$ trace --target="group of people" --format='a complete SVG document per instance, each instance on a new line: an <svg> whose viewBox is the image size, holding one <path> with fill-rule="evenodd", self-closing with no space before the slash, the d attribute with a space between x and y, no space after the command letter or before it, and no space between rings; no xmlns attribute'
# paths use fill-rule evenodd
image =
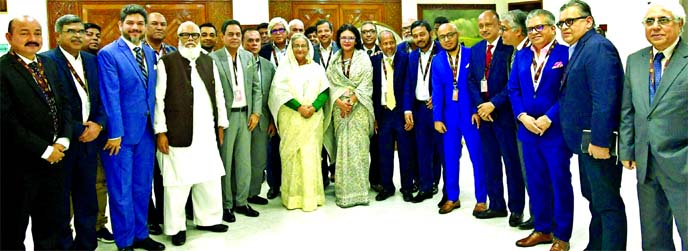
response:
<svg viewBox="0 0 688 251"><path fill-rule="evenodd" d="M510 11L502 16L487 10L477 17L481 41L469 48L462 44L457 26L444 18L435 19L434 28L425 20L406 21L402 30L403 41L367 20L359 28L347 23L336 29L325 19L305 29L302 21L276 17L254 29L244 29L237 20L226 20L218 31L212 23L182 22L177 29L178 47L164 43L168 23L163 15L133 4L122 7L118 24L122 37L100 49L100 27L69 14L56 19L58 47L40 54L42 29L38 21L28 15L10 20L7 37L12 49L0 58L2 106L2 204L15 206L2 208L2 249L23 249L25 231L30 216L35 249L95 250L98 240L114 240L119 250L164 250L166 246L150 238L149 234L169 234L174 245L184 245L188 218L202 231L225 232L237 213L256 218L260 215L250 204L264 204L278 196L286 209L315 210L325 203L325 187L335 181L335 205L345 208L369 204L369 190L377 191L376 202L394 197L394 151L398 151L401 196L405 202L420 203L439 193L440 178L444 184L438 213L446 214L461 206L459 181L461 150L465 143L473 169L476 203L472 213L478 220L508 216L509 226L535 230L514 244L523 248L552 242L551 250L569 250L573 224L573 191L569 159L577 153L582 195L588 200L591 216L586 250L625 250L627 229L625 207L620 191L622 168L637 169L643 250L675 250L672 233L675 222L684 247L688 237L688 135L685 125L688 120L688 74L683 72L688 64L688 44L680 38L686 13L676 1L649 4L642 23L650 46L628 56L625 72L615 45L595 31L595 20L587 2L571 0L561 7L558 20L549 10ZM95 189L106 182L114 237L97 217L105 204ZM531 219L524 221L526 187ZM262 182L268 181L267 199L260 197ZM506 175L508 201L504 199L503 175ZM558 29L567 46L555 40Z"/></svg>

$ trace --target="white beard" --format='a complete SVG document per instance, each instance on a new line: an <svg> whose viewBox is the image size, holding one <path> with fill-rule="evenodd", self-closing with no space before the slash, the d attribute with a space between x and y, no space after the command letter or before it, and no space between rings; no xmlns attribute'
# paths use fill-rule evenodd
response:
<svg viewBox="0 0 688 251"><path fill-rule="evenodd" d="M194 61L200 56L202 48L199 46L194 47L192 48L188 48L180 45L178 48L178 50L181 56L191 61Z"/></svg>

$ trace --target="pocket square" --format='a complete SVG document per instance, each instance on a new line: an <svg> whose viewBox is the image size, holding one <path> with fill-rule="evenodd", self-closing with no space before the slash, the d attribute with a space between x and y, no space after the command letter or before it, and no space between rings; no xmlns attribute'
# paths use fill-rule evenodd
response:
<svg viewBox="0 0 688 251"><path fill-rule="evenodd" d="M553 69L562 68L564 66L562 62L560 61L559 61L555 63L554 64L552 68Z"/></svg>
<svg viewBox="0 0 688 251"><path fill-rule="evenodd" d="M470 64L471 63L467 64L465 68L468 69L470 65Z"/></svg>

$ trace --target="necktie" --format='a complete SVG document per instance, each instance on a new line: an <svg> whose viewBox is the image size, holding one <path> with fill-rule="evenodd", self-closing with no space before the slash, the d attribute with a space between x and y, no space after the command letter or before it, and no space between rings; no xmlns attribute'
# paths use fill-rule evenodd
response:
<svg viewBox="0 0 688 251"><path fill-rule="evenodd" d="M37 62L33 62L28 65L33 73L33 75L36 79L36 81L43 92L49 106L50 113L52 120L52 124L55 134L57 134L59 128L59 124L57 116L57 108L54 96L48 85L47 78L43 75L41 70Z"/></svg>
<svg viewBox="0 0 688 251"><path fill-rule="evenodd" d="M367 53L369 57L371 55L373 51L370 49L369 50L368 48Z"/></svg>
<svg viewBox="0 0 688 251"><path fill-rule="evenodd" d="M489 75L489 73L492 57L492 49L494 46L492 45L488 45L486 54L485 63L485 78L487 79Z"/></svg>
<svg viewBox="0 0 688 251"><path fill-rule="evenodd" d="M396 102L394 92L394 85L393 81L394 71L391 60L393 59L391 58L387 58L385 59L386 69L387 67L386 76L386 96L385 94L386 105L388 109L393 110L396 106Z"/></svg>
<svg viewBox="0 0 688 251"><path fill-rule="evenodd" d="M650 96L649 94L650 100L650 104L652 104L654 99L654 96L659 85L661 80L662 70L662 66L661 62L664 57L663 53L661 52L660 52L655 55L653 63L654 76L651 76L654 78L649 87L650 91Z"/></svg>
<svg viewBox="0 0 688 251"><path fill-rule="evenodd" d="M144 86L147 86L148 76L148 74L146 68L144 64L144 58L143 51L141 47L135 47L134 50L136 54L136 60L139 65L140 68L144 77Z"/></svg>

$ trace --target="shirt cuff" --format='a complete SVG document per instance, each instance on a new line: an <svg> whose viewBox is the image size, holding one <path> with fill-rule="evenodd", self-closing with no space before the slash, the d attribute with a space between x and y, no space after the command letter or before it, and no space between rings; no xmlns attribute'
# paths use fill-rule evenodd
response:
<svg viewBox="0 0 688 251"><path fill-rule="evenodd" d="M59 138L58 138L55 143L63 145L65 148L65 150L68 150L70 145L70 141L69 138L63 137Z"/></svg>
<svg viewBox="0 0 688 251"><path fill-rule="evenodd" d="M54 147L52 146L48 146L44 152L41 156L42 159L48 160L48 159L53 151L54 149Z"/></svg>
<svg viewBox="0 0 688 251"><path fill-rule="evenodd" d="M408 110L404 111L404 114L412 114L412 111Z"/></svg>
<svg viewBox="0 0 688 251"><path fill-rule="evenodd" d="M522 113L519 113L517 117L516 116L517 120L520 120L520 118L522 115L526 115L526 113L524 112L520 112Z"/></svg>
<svg viewBox="0 0 688 251"><path fill-rule="evenodd" d="M121 137L117 137L115 138L111 138L107 140L117 140L123 138Z"/></svg>

